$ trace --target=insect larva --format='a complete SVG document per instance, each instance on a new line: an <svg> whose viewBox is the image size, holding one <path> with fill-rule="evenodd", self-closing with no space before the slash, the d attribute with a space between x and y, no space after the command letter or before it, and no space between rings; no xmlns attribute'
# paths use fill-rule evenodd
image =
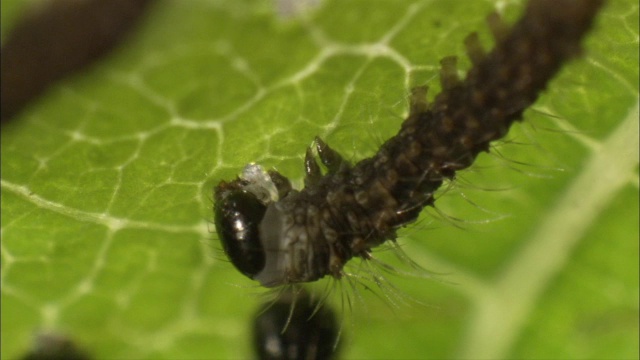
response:
<svg viewBox="0 0 640 360"><path fill-rule="evenodd" d="M216 228L226 253L238 270L267 287L313 281L329 275L339 279L343 274L343 266L353 257L368 259L372 249L386 241L395 239L397 229L416 220L423 207L433 205L435 192L445 180L453 179L457 171L470 167L479 153L489 151L490 143L505 136L512 124L522 118L523 111L531 105L564 63L580 53L580 43L602 4L603 0L531 0L522 18L509 29L496 14L489 15L488 22L496 41L495 48L486 54L474 33L465 40L468 55L473 64L465 79L457 78L456 57L447 57L441 60L441 91L429 105L426 100L426 86L412 89L409 117L402 123L399 133L385 142L374 156L351 165L319 138L315 138L315 148L328 173L323 175L311 149L307 149L305 160L305 187L301 190L293 189L288 179L275 171L264 171L259 165L249 164L238 178L230 182L221 181L214 189L215 204L214 209Z"/></svg>

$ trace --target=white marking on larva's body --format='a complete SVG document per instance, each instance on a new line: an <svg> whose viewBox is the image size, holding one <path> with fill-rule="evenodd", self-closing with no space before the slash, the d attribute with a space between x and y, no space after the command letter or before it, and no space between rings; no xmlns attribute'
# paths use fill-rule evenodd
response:
<svg viewBox="0 0 640 360"><path fill-rule="evenodd" d="M261 165L250 163L244 167L240 178L248 182L243 188L252 193L263 203L268 203L278 201L279 197L277 188L271 178Z"/></svg>

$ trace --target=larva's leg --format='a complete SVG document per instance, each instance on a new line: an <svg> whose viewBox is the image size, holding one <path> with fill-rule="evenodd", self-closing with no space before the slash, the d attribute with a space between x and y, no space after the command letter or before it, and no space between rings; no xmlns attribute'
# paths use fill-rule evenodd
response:
<svg viewBox="0 0 640 360"><path fill-rule="evenodd" d="M306 175L304 181L306 187L313 186L317 184L322 177L321 169L320 168L314 157L311 147L308 147L305 156L305 173Z"/></svg>
<svg viewBox="0 0 640 360"><path fill-rule="evenodd" d="M323 164L327 167L329 173L335 173L341 169L349 167L350 165L340 154L331 148L322 140L318 137L315 137L315 142L318 155Z"/></svg>
<svg viewBox="0 0 640 360"><path fill-rule="evenodd" d="M292 189L292 185L288 178L285 177L278 172L274 170L269 170L268 173L278 192L279 198L281 199L287 195Z"/></svg>
<svg viewBox="0 0 640 360"><path fill-rule="evenodd" d="M410 116L414 116L427 111L428 107L427 96L428 86L419 86L411 89L411 94L409 102L410 108Z"/></svg>
<svg viewBox="0 0 640 360"><path fill-rule="evenodd" d="M453 88L460 84L460 79L457 72L457 58L454 56L448 56L443 58L440 62L441 66L440 73L440 80L443 90L448 90Z"/></svg>
<svg viewBox="0 0 640 360"><path fill-rule="evenodd" d="M479 40L478 34L474 32L465 38L464 42L466 49L467 54L470 59L475 66L482 61L481 60L486 57L486 53Z"/></svg>

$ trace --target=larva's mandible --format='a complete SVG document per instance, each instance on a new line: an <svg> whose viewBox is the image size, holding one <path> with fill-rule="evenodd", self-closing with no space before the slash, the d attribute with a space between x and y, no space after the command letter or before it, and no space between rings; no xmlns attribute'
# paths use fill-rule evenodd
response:
<svg viewBox="0 0 640 360"><path fill-rule="evenodd" d="M305 187L300 190L293 189L288 179L275 171L264 171L259 165L249 164L237 179L229 182L221 181L214 189L214 210L216 229L226 253L238 270L267 287L313 281L329 275L339 279L343 274L343 267L352 257L369 258L372 249L386 241L395 239L397 229L416 220L422 209L434 204L434 193L445 180L454 178L457 171L469 167L479 153L488 151L491 142L503 138L513 123L521 119L523 111L531 105L564 63L579 54L581 39L590 28L603 0L531 0L521 19L509 29L495 13L488 17L488 22L497 44L488 54L481 47L476 34L469 35L464 43L473 65L463 80L458 79L455 56L442 59L440 78L443 90L431 104L426 101L426 86L412 89L409 114L397 135L386 141L375 155L351 165L319 138L315 138L315 148L328 173L323 175L311 149L307 150L305 161Z"/></svg>

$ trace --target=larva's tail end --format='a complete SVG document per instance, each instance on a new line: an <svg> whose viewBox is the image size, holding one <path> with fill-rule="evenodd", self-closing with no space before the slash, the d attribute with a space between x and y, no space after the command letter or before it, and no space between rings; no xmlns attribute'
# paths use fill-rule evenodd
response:
<svg viewBox="0 0 640 360"><path fill-rule="evenodd" d="M529 2L526 12L530 14L528 18L530 28L542 27L539 34L549 33L553 33L555 36L554 42L563 47L564 51L563 53L566 58L576 57L582 53L581 40L584 35L593 25L596 15L606 1L603 0L537 0Z"/></svg>

